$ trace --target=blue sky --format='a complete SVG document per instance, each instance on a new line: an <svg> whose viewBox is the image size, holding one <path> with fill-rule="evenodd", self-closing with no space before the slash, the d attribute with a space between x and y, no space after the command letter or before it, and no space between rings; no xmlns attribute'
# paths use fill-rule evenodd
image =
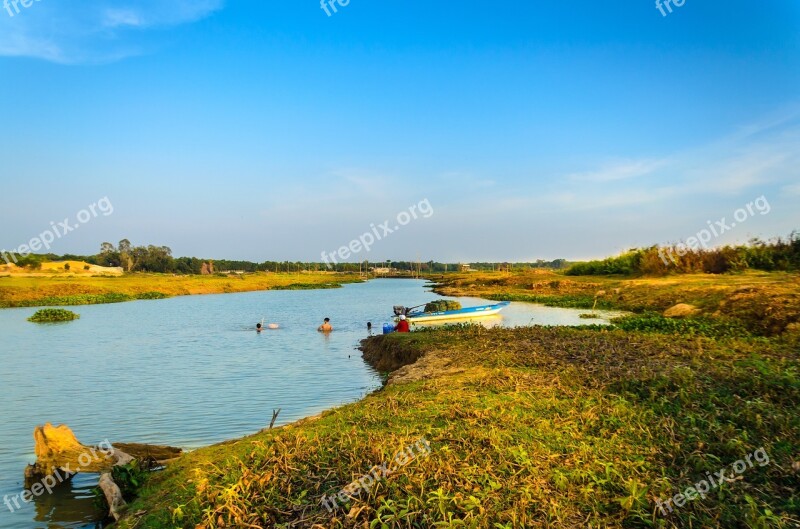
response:
<svg viewBox="0 0 800 529"><path fill-rule="evenodd" d="M317 1L195 0L37 0L19 12L0 10L0 247L12 249L105 196L114 204L114 214L94 219L54 243L55 253L94 253L105 240L170 246L176 255L263 260L319 260L322 251L332 251L426 198L436 213L409 223L355 258L466 261L604 257L630 247L683 240L763 195L771 204L769 215L757 214L712 242L719 244L787 234L800 226L800 6L796 0L703 2L691 0L664 17L652 2L508 2L352 1L329 17Z"/></svg>

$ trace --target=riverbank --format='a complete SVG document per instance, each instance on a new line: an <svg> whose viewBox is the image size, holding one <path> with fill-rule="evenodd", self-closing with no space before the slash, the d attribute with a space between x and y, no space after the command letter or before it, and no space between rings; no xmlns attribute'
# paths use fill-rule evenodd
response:
<svg viewBox="0 0 800 529"><path fill-rule="evenodd" d="M800 443L800 364L796 350L769 340L716 340L564 328L485 329L472 327L376 337L364 342L365 356L377 365L405 365L393 373L386 388L357 402L292 425L193 452L150 480L121 527L360 527L378 520L387 527L465 526L518 528L539 526L666 527L690 525L709 527L786 527L797 514L800 483L795 469ZM319 502L323 495L332 495L424 436L432 452L371 486L341 510L330 512ZM664 517L658 506L709 473L715 473L763 447L770 464L753 466L709 496L691 501Z"/></svg>
<svg viewBox="0 0 800 529"><path fill-rule="evenodd" d="M358 274L348 274L321 272L306 272L302 273L263 273L236 275L184 275L133 273L115 276L57 275L46 277L20 277L12 276L0 277L0 308L48 306L65 306L123 302L141 299L158 299L176 296L229 293L271 290L337 288L344 284L363 281Z"/></svg>
<svg viewBox="0 0 800 529"><path fill-rule="evenodd" d="M434 291L445 296L472 296L501 301L525 301L559 307L613 309L638 313L661 314L679 304L690 305L694 310L693 317L734 323L742 326L757 336L777 336L800 325L800 274L780 272L753 272L717 275L703 274L685 274L662 277L631 278L616 276L567 276L547 269L510 273L466 273L428 277L436 284Z"/></svg>
<svg viewBox="0 0 800 529"><path fill-rule="evenodd" d="M591 328L485 328L468 326L370 338L363 343L364 358L379 371L392 371L385 388L357 402L291 425L192 452L149 481L121 527L362 527L371 523L381 527L623 527L792 527L800 516L797 506L800 498L800 342L790 332L778 337L710 337ZM381 465L424 437L432 451L371 485L340 510L330 511L320 502ZM652 289L659 301L665 290L693 293L692 301L711 299L742 281L761 281L770 288L790 288L792 278L727 278L704 289L698 279ZM731 480L690 501L678 496L702 479L724 471ZM583 281L582 292L619 281L632 300L648 298L623 279ZM472 295L507 295L492 286L461 284ZM752 464L755 453L768 455L768 462ZM749 456L751 464L742 469L737 463Z"/></svg>

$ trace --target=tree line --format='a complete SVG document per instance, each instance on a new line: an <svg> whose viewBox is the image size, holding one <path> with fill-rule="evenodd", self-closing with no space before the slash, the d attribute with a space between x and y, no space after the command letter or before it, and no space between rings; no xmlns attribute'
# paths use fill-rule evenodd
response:
<svg viewBox="0 0 800 529"><path fill-rule="evenodd" d="M170 248L166 246L147 245L135 246L127 239L123 239L116 245L106 241L101 244L99 253L94 255L54 254L32 254L25 256L17 256L17 265L35 269L40 267L42 262L51 261L83 261L90 264L108 267L119 267L128 272L170 273L187 275L209 273L242 272L248 273L265 272L288 273L306 271L366 272L375 268L384 268L402 272L415 273L441 273L459 271L466 265L470 270L486 271L495 270L518 270L536 268L564 268L570 265L564 258L551 261L539 260L533 263L504 263L500 262L458 263L403 261L390 260L378 261L367 261L329 265L325 263L290 261L270 261L256 262L240 260L214 259L191 257L174 257Z"/></svg>

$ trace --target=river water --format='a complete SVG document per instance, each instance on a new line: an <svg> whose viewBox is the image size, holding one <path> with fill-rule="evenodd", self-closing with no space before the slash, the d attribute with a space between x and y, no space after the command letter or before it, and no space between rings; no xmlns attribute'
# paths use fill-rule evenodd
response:
<svg viewBox="0 0 800 529"><path fill-rule="evenodd" d="M437 298L424 281L385 279L328 290L272 291L185 297L73 308L82 318L66 324L37 325L25 321L36 309L0 309L0 498L8 499L11 507L0 503L0 528L67 528L96 527L92 491L98 476L80 473L70 484L16 507L12 498L22 493L24 467L33 460L33 427L46 422L69 425L84 444L97 444L104 440L166 444L190 449L250 434L268 425L274 409L281 409L277 424L285 424L358 399L380 386L380 375L364 363L356 346L368 335L366 324L371 321L377 333L388 320L393 305L415 306ZM579 314L587 311L514 303L486 325L578 325L588 323L606 323L615 314L600 312L602 319L580 320ZM315 330L325 316L330 317L335 331L326 337ZM255 333L255 323L279 323L280 329ZM468 306L490 303L476 298L452 298Z"/></svg>

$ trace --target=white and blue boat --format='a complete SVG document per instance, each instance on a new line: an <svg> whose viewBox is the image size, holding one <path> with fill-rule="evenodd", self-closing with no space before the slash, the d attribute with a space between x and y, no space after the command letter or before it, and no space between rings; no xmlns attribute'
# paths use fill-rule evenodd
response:
<svg viewBox="0 0 800 529"><path fill-rule="evenodd" d="M402 309L410 323L419 323L441 321L448 320L482 318L496 315L511 303L506 301L497 304L467 307L455 310L432 312L416 311L410 310L403 307L395 307L395 314L398 315L398 309Z"/></svg>

